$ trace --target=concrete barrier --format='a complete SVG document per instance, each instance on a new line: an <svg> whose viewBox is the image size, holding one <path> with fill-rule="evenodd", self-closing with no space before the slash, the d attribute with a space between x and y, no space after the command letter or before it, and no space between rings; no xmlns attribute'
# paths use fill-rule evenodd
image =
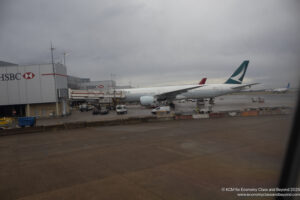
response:
<svg viewBox="0 0 300 200"><path fill-rule="evenodd" d="M123 119L121 120L121 124L135 124L143 122L144 122L148 121L145 119L144 121L142 118L132 117L131 118Z"/></svg>
<svg viewBox="0 0 300 200"><path fill-rule="evenodd" d="M209 118L209 114L195 114L191 116L193 117L191 118L196 119L205 119Z"/></svg>
<svg viewBox="0 0 300 200"><path fill-rule="evenodd" d="M168 116L171 114L165 111L159 111L157 112L156 113L157 118L158 117L163 117Z"/></svg>
<svg viewBox="0 0 300 200"><path fill-rule="evenodd" d="M245 111L241 112L241 116L257 116L258 115L258 111L256 110L248 110L250 111Z"/></svg>
<svg viewBox="0 0 300 200"><path fill-rule="evenodd" d="M263 108L260 108L259 111L259 115L277 115L286 114L290 114L292 113L292 109L288 107L274 107L272 108L267 107Z"/></svg>
<svg viewBox="0 0 300 200"><path fill-rule="evenodd" d="M282 114L281 109L279 108L275 109L272 110L272 115L277 115Z"/></svg>
<svg viewBox="0 0 300 200"><path fill-rule="evenodd" d="M240 116L241 115L241 111L229 111L228 113L227 111L227 116L232 117Z"/></svg>
<svg viewBox="0 0 300 200"><path fill-rule="evenodd" d="M102 126L124 125L131 124L135 124L149 122L154 122L176 120L201 119L214 118L241 116L247 117L249 116L268 115L291 114L293 109L287 107L281 108L266 108L248 109L244 111L237 111L219 112L207 114L192 114L194 115L188 114L184 115L180 114L175 115L171 114L160 116L135 117L119 119L100 121L93 121L85 122L87 121L76 122L72 122L61 124L42 126L19 128L0 130L0 136L31 133L39 132L52 131L56 131L74 129L89 127Z"/></svg>
<svg viewBox="0 0 300 200"><path fill-rule="evenodd" d="M259 113L259 115L270 115L273 113L271 111L267 110L260 110Z"/></svg>
<svg viewBox="0 0 300 200"><path fill-rule="evenodd" d="M64 130L65 128L64 124L58 124L54 125L50 125L44 126L44 131L55 131Z"/></svg>
<svg viewBox="0 0 300 200"><path fill-rule="evenodd" d="M175 115L175 120L180 120L193 119L192 115Z"/></svg>
<svg viewBox="0 0 300 200"><path fill-rule="evenodd" d="M215 113L211 113L209 114L209 118L218 118L225 117L225 113L221 112L217 112Z"/></svg>
<svg viewBox="0 0 300 200"><path fill-rule="evenodd" d="M82 122L77 122L65 123L63 124L65 129L70 129L83 128L87 126L87 122L81 121Z"/></svg>
<svg viewBox="0 0 300 200"><path fill-rule="evenodd" d="M122 123L122 120L120 119L115 119L117 120L113 120L97 121L91 121L86 123L87 128L88 127L103 126L111 126L118 125Z"/></svg>
<svg viewBox="0 0 300 200"><path fill-rule="evenodd" d="M158 118L159 118L174 117L174 113L159 112L155 115L152 116L156 117L155 116Z"/></svg>
<svg viewBox="0 0 300 200"><path fill-rule="evenodd" d="M173 116L171 117L166 117L158 118L154 121L168 121L175 120L175 117Z"/></svg>

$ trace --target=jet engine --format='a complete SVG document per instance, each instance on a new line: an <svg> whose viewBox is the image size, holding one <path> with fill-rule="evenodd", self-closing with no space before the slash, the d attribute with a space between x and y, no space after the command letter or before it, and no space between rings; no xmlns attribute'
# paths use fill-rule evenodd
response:
<svg viewBox="0 0 300 200"><path fill-rule="evenodd" d="M150 106L155 103L155 100L153 96L142 96L141 95L140 100L141 105L146 106Z"/></svg>

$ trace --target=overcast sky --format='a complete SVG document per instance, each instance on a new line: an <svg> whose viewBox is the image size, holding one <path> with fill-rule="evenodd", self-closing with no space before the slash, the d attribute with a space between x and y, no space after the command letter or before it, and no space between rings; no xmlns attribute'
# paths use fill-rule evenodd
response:
<svg viewBox="0 0 300 200"><path fill-rule="evenodd" d="M69 0L65 1L57 0L2 0L0 4L0 60L22 64L50 63L50 40L55 48L55 60L62 63L64 51L68 53L66 59L68 74L83 77L88 77L94 80L106 80L111 78L111 73L119 85L126 85L130 83L134 86L169 85L187 83L196 83L203 77L208 77L208 83L223 83L246 58L250 60L245 82L259 82L268 87L283 87L289 82L295 87L298 83L299 76L300 34L299 12L300 4L298 0L251 0L247 1L233 0L219 1L213 0L202 1L196 0L88 0Z"/></svg>

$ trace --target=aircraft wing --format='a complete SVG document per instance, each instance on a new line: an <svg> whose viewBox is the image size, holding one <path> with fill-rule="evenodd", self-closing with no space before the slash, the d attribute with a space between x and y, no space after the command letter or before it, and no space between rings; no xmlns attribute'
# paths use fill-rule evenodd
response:
<svg viewBox="0 0 300 200"><path fill-rule="evenodd" d="M160 94L155 95L156 99L159 100L171 99L175 99L178 94L184 93L190 90L194 89L205 86L203 85L196 85L198 86L189 87L181 89L175 90L169 92L165 92Z"/></svg>
<svg viewBox="0 0 300 200"><path fill-rule="evenodd" d="M250 87L250 86L259 84L261 83L250 83L252 84L247 84L234 87L231 88L234 89L241 89L246 87Z"/></svg>

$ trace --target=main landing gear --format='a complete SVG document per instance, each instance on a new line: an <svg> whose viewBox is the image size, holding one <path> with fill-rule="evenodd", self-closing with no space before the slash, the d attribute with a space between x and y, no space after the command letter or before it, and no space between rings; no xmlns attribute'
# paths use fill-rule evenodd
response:
<svg viewBox="0 0 300 200"><path fill-rule="evenodd" d="M175 108L175 104L172 102L167 103L169 104L170 108L174 110Z"/></svg>
<svg viewBox="0 0 300 200"><path fill-rule="evenodd" d="M215 104L215 99L214 98L210 98L209 100L209 104L211 104L211 105Z"/></svg>

